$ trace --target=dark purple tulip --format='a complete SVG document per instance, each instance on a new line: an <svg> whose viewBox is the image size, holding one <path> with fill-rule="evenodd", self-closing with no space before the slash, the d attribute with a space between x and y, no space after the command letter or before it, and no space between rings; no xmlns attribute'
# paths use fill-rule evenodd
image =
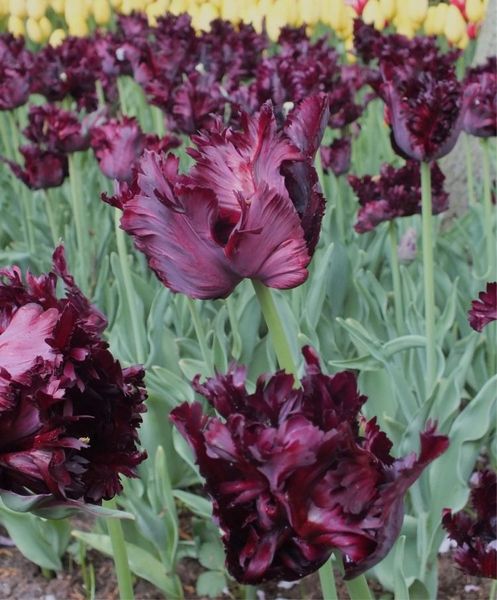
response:
<svg viewBox="0 0 497 600"><path fill-rule="evenodd" d="M419 161L430 162L448 154L455 145L462 128L464 114L462 92L462 87L453 70L447 71L445 77L437 76L429 71L421 72L411 67L384 65L382 69L381 95L386 104L391 127L393 148L404 158L411 158Z"/></svg>
<svg viewBox="0 0 497 600"><path fill-rule="evenodd" d="M351 164L351 158L352 146L350 138L340 138L335 140L328 146L322 146L320 150L321 158L323 169L327 172L331 170L335 176L339 176L345 174L349 171Z"/></svg>
<svg viewBox="0 0 497 600"><path fill-rule="evenodd" d="M31 106L28 115L28 125L23 132L26 138L39 146L55 152L70 153L89 149L89 130L85 123L81 123L76 114L63 110L52 104L46 104L41 106Z"/></svg>
<svg viewBox="0 0 497 600"><path fill-rule="evenodd" d="M471 493L471 506L473 514L463 511L453 514L450 509L444 509L442 522L450 538L456 542L455 561L462 570L470 575L497 579L497 476L494 470L485 470L478 473L477 482Z"/></svg>
<svg viewBox="0 0 497 600"><path fill-rule="evenodd" d="M497 282L487 283L485 291L480 292L479 299L472 302L472 306L468 314L469 323L472 328L479 332L490 322L497 320Z"/></svg>
<svg viewBox="0 0 497 600"><path fill-rule="evenodd" d="M146 456L137 449L137 432L144 406L143 370L137 367L122 369L110 352L102 336L107 321L79 290L67 270L63 249L59 246L53 256L54 267L50 273L35 277L28 272L23 282L21 271L16 267L0 270L0 491L36 500L46 505L48 494L56 504L66 500L100 504L103 499L110 499L121 490L120 475L134 476L136 467ZM59 299L56 289L59 278L66 286L66 295Z"/></svg>
<svg viewBox="0 0 497 600"><path fill-rule="evenodd" d="M61 186L68 174L68 166L67 155L57 151L46 150L34 145L27 145L20 148L20 152L24 159L24 167L10 160L0 157L0 160L8 164L12 172L28 187L33 190L42 189L46 189Z"/></svg>
<svg viewBox="0 0 497 600"><path fill-rule="evenodd" d="M288 288L301 284L307 277L307 267L317 242L324 205L313 163L328 117L326 97L317 96L309 99L292 112L283 131L278 131L270 104L265 104L258 115L251 117L244 115L242 131L225 128L218 120L210 130L192 138L198 148L188 150L196 162L186 176L178 175L178 158L147 151L138 162L133 181L120 187L120 196L111 199L112 204L122 207L121 227L134 237L135 246L147 256L149 265L164 285L195 298L225 298L244 277L256 279L271 287Z"/></svg>
<svg viewBox="0 0 497 600"><path fill-rule="evenodd" d="M495 137L497 134L497 60L495 56L488 59L484 65L469 70L465 82L465 88L464 93L466 108L463 125L463 130L472 135L479 137Z"/></svg>
<svg viewBox="0 0 497 600"><path fill-rule="evenodd" d="M316 353L308 347L303 350L307 369L300 388L295 390L293 377L281 371L259 377L254 394L249 394L245 388L246 368L232 365L228 373L208 380L202 385L196 377L193 383L195 390L206 398L220 416L207 416L199 403L184 403L172 411L171 419L192 448L213 504L214 518L222 530L229 571L239 582L253 584L272 579L297 580L318 569L335 549L343 553L346 579L354 578L381 561L394 544L403 522L403 496L428 464L444 452L449 439L436 433L432 424L421 435L421 452L417 458L412 454L399 460L390 456L391 442L373 420L365 423L359 417L359 412L367 397L359 395L355 376L348 371L329 376L322 373Z"/></svg>
<svg viewBox="0 0 497 600"><path fill-rule="evenodd" d="M101 125L91 128L91 144L101 170L110 179L129 182L132 177L132 168L145 149L146 137L142 131L136 118L124 117L120 120L112 119Z"/></svg>
<svg viewBox="0 0 497 600"><path fill-rule="evenodd" d="M383 165L379 176L374 177L367 175L361 178L350 174L348 181L359 199L360 207L354 228L359 233L364 233L375 228L379 223L397 218L421 213L421 180L419 163L415 161L408 161L405 166L397 169L388 164ZM448 202L449 198L443 187L445 177L437 164L433 164L431 168L432 182L432 194L433 214L438 214L448 209Z"/></svg>
<svg viewBox="0 0 497 600"><path fill-rule="evenodd" d="M10 34L0 34L0 110L11 110L20 106L26 103L29 97L31 91L32 75L32 65L33 59L31 54L25 47L23 38L16 38Z"/></svg>

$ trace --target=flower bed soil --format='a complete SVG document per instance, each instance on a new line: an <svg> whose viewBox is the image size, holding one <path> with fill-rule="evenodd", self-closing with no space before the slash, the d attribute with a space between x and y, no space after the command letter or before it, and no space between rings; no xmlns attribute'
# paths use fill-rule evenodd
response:
<svg viewBox="0 0 497 600"><path fill-rule="evenodd" d="M49 579L45 578L38 567L24 558L16 548L5 546L0 546L0 600L87 600L79 566L67 556L64 562L64 571ZM491 581L465 575L455 568L449 556L445 555L440 558L440 586L438 600L488 600ZM259 600L299 600L304 598L308 600L321 600L321 595L318 577L313 575L306 578L299 584L288 589L273 584L261 587L265 597L259 596ZM111 560L90 550L87 554L87 562L94 565L96 585L95 599L100 600L118 600L117 586ZM202 569L197 562L191 559L182 561L180 575L184 584L186 598L202 600L195 593L195 581ZM165 600L149 582L137 580L135 586L136 600ZM393 598L390 594L382 595L382 589L376 584L372 584L376 598ZM344 588L339 586L339 598L345 600L349 597ZM231 595L223 595L222 600L239 596L233 589Z"/></svg>

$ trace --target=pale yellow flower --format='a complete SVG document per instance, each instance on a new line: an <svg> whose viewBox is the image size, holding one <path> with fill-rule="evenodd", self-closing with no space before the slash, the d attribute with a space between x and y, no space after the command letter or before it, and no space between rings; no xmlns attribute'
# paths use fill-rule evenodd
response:
<svg viewBox="0 0 497 600"><path fill-rule="evenodd" d="M27 17L26 2L25 0L10 0L9 5L9 12L12 17L18 17L19 19L23 19ZM24 31L24 23L22 27ZM13 32L9 27L9 31ZM18 33L13 35L19 35Z"/></svg>
<svg viewBox="0 0 497 600"><path fill-rule="evenodd" d="M50 36L49 40L49 44L54 47L59 46L63 41L66 37L66 32L62 29L59 28L54 30Z"/></svg>
<svg viewBox="0 0 497 600"><path fill-rule="evenodd" d="M41 28L37 20L31 17L30 16L27 20L25 25L27 37L32 41L38 44L45 40L44 39L43 33Z"/></svg>
<svg viewBox="0 0 497 600"><path fill-rule="evenodd" d="M428 10L429 5L428 0L407 0L406 5L406 16L411 20L417 25L419 25L423 22L426 17Z"/></svg>
<svg viewBox="0 0 497 600"><path fill-rule="evenodd" d="M25 28L24 21L19 17L15 15L11 15L8 20L7 27L8 31L15 36L18 37L24 36L25 32Z"/></svg>
<svg viewBox="0 0 497 600"><path fill-rule="evenodd" d="M457 7L453 5L450 5L447 10L447 16L444 31L446 37L451 43L456 44L461 40L466 32L466 23L461 13Z"/></svg>
<svg viewBox="0 0 497 600"><path fill-rule="evenodd" d="M48 7L48 3L47 0L27 0L26 5L26 10L27 16L33 19L38 20L45 15ZM28 27L26 24L27 29L28 31ZM29 30L28 35L29 37Z"/></svg>
<svg viewBox="0 0 497 600"><path fill-rule="evenodd" d="M382 30L385 26L385 22L386 20L378 0L369 0L365 6L362 16L362 18L365 23L373 25L377 30Z"/></svg>
<svg viewBox="0 0 497 600"><path fill-rule="evenodd" d="M467 17L470 22L475 23L482 21L485 15L485 8L481 0L466 0L466 4L465 8Z"/></svg>
<svg viewBox="0 0 497 600"><path fill-rule="evenodd" d="M111 19L112 13L111 7L108 0L95 0L92 6L92 10L93 14L96 24L101 26L109 23Z"/></svg>

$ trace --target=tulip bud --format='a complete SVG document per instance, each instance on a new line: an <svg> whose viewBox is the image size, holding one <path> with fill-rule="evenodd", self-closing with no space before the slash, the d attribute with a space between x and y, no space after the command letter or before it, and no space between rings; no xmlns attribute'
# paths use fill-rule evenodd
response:
<svg viewBox="0 0 497 600"><path fill-rule="evenodd" d="M435 20L436 20L437 6L430 6L427 12L426 18L424 22L423 27L425 34L430 36L437 34Z"/></svg>
<svg viewBox="0 0 497 600"><path fill-rule="evenodd" d="M68 26L69 34L76 37L86 37L89 33L89 29L88 25L86 21L82 19L78 20L68 21Z"/></svg>
<svg viewBox="0 0 497 600"><path fill-rule="evenodd" d="M43 16L38 22L42 32L43 37L43 41L48 40L48 39L52 32L52 24L50 20L45 16Z"/></svg>
<svg viewBox="0 0 497 600"><path fill-rule="evenodd" d="M111 7L117 10L121 8L122 2L122 0L110 0Z"/></svg>
<svg viewBox="0 0 497 600"><path fill-rule="evenodd" d="M234 23L240 21L239 9L237 5L231 0L222 0L220 10L222 20L223 19ZM171 6L174 2L174 0L172 1Z"/></svg>
<svg viewBox="0 0 497 600"><path fill-rule="evenodd" d="M9 12L12 17L17 17L20 19L27 18L26 4L26 0L10 0L9 5ZM13 32L9 28L9 31ZM24 25L23 28L24 31Z"/></svg>
<svg viewBox="0 0 497 600"><path fill-rule="evenodd" d="M271 40L277 40L280 33L280 29L287 24L286 7L284 0L277 0L273 6L272 10L266 14L266 27L268 35Z"/></svg>
<svg viewBox="0 0 497 600"><path fill-rule="evenodd" d="M85 4L80 0L66 0L64 13L65 19L68 24L73 23L75 24L81 21L86 21L88 14L87 8Z"/></svg>
<svg viewBox="0 0 497 600"><path fill-rule="evenodd" d="M62 29L58 28L60 29L55 29L50 36L49 40L49 44L53 47L56 47L60 45L66 37L66 32Z"/></svg>
<svg viewBox="0 0 497 600"><path fill-rule="evenodd" d="M31 17L30 16L27 20L25 25L26 29L26 34L30 40L38 44L40 44L43 40L43 33L39 24L37 20Z"/></svg>
<svg viewBox="0 0 497 600"><path fill-rule="evenodd" d="M63 15L65 10L65 0L50 0L50 5L52 9L55 13L59 15Z"/></svg>
<svg viewBox="0 0 497 600"><path fill-rule="evenodd" d="M481 0L467 0L465 9L467 18L471 23L475 23L479 22L483 20L485 14L485 10L483 4Z"/></svg>
<svg viewBox="0 0 497 600"><path fill-rule="evenodd" d="M447 19L448 5L443 3L439 4L439 5L432 7L433 11L433 33L436 35L443 35Z"/></svg>
<svg viewBox="0 0 497 600"><path fill-rule="evenodd" d="M217 18L219 18L219 13L211 3L203 3L200 7L198 11L196 23L196 28L205 31L209 31L211 22Z"/></svg>
<svg viewBox="0 0 497 600"><path fill-rule="evenodd" d="M406 14L408 18L418 25L422 23L426 17L428 9L428 0L407 0L406 10Z"/></svg>
<svg viewBox="0 0 497 600"><path fill-rule="evenodd" d="M170 12L175 15L178 15L185 12L187 10L188 6L188 1L186 0L172 0L169 9Z"/></svg>
<svg viewBox="0 0 497 600"><path fill-rule="evenodd" d="M445 35L450 43L457 44L466 33L466 23L459 9L456 6L452 5L447 8L447 18L444 30Z"/></svg>
<svg viewBox="0 0 497 600"><path fill-rule="evenodd" d="M299 16L303 23L307 24L312 25L316 24L319 20L320 14L320 8L319 3L315 2L310 2L307 0L299 0L298 6L298 10Z"/></svg>
<svg viewBox="0 0 497 600"><path fill-rule="evenodd" d="M17 16L11 15L8 20L7 30L13 35L17 37L22 37L25 33L25 29L24 22L21 18Z"/></svg>
<svg viewBox="0 0 497 600"><path fill-rule="evenodd" d="M364 8L362 15L363 20L366 24L370 24L374 26L378 30L382 30L385 25L385 18L381 9L380 4L378 0L368 0L368 1Z"/></svg>
<svg viewBox="0 0 497 600"><path fill-rule="evenodd" d="M106 25L111 19L112 14L110 6L108 0L96 0L93 5L93 14L95 21L97 25Z"/></svg>

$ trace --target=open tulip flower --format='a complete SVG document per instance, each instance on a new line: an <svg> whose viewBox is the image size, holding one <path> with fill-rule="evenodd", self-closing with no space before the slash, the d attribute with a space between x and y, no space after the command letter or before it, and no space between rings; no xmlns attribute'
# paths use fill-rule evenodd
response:
<svg viewBox="0 0 497 600"><path fill-rule="evenodd" d="M443 515L443 526L447 531L450 539L456 541L455 561L460 568L470 575L497 579L497 476L494 470L485 470L478 473L476 483L471 493L471 504L475 514L471 516L467 511L461 511L453 514L451 510L445 509Z"/></svg>
<svg viewBox="0 0 497 600"><path fill-rule="evenodd" d="M487 284L486 289L479 294L479 299L473 301L468 315L469 317L469 324L476 331L481 332L484 327L491 322L497 320L497 282L492 282Z"/></svg>
<svg viewBox="0 0 497 600"><path fill-rule="evenodd" d="M22 105L28 100L31 91L32 71L33 58L31 54L25 47L23 39L16 38L10 34L2 34L0 38L0 110L10 110Z"/></svg>
<svg viewBox="0 0 497 600"><path fill-rule="evenodd" d="M399 460L390 455L392 444L373 419L367 422L357 416L367 397L359 395L355 376L347 371L329 377L321 372L318 356L311 348L305 347L306 372L299 389L295 389L293 376L280 372L259 377L254 394L249 394L245 386L246 368L234 364L226 375L219 375L200 385L198 376L194 381L194 389L206 398L220 416L207 416L199 403L184 403L172 411L171 419L193 449L213 505L214 517L222 530L229 572L240 582L253 584L270 579L296 580L316 570L328 559L334 548L343 553L346 579L354 578L379 562L391 549L400 531L404 515L403 500L406 492L430 462L444 452L449 440L436 432L431 423L421 435L421 452L417 458L413 453Z"/></svg>
<svg viewBox="0 0 497 600"><path fill-rule="evenodd" d="M419 163L412 160L407 162L405 166L397 169L389 164L383 165L379 176L374 177L367 175L361 178L353 175L349 175L349 183L359 199L360 207L354 228L359 233L363 233L373 230L379 223L401 217L405 217L421 213L421 180ZM438 165L434 164L431 168L433 201L433 214L438 214L448 209L449 196L444 190L444 176Z"/></svg>
<svg viewBox="0 0 497 600"><path fill-rule="evenodd" d="M36 145L31 144L23 146L19 149L24 159L24 167L13 161L0 156L0 160L8 165L15 176L21 180L28 187L34 190L51 188L61 186L68 174L68 164L67 155L61 152L54 150L43 149Z"/></svg>
<svg viewBox="0 0 497 600"><path fill-rule="evenodd" d="M66 267L63 248L59 246L53 256L53 272L36 277L27 272L24 282L19 268L14 267L0 270L0 496L7 496L21 506L26 503L31 510L67 504L73 506L83 503L100 504L103 499L110 499L121 490L120 475L134 476L135 468L146 456L137 447L137 432L144 406L143 370L138 367L123 369L108 350L108 345L101 337L107 321L78 289ZM59 277L67 289L65 297L57 298L56 288Z"/></svg>
<svg viewBox="0 0 497 600"><path fill-rule="evenodd" d="M465 113L463 127L464 131L472 135L483 138L490 137L495 137L497 134L497 60L495 56L489 58L485 64L469 70L465 80L465 89L464 93L467 104L467 109Z"/></svg>
<svg viewBox="0 0 497 600"><path fill-rule="evenodd" d="M313 162L328 119L327 99L323 94L307 99L291 113L282 131L278 131L271 105L267 102L254 117L244 116L242 132L226 128L218 121L214 127L194 137L197 149L188 151L196 162L187 175L178 175L178 158L147 150L138 162L132 183L120 185L120 193L110 201L124 211L120 226L134 238L136 247L146 255L149 265L163 283L174 291L201 299L226 297L244 277L253 278L273 288L291 288L303 283L308 275L307 268L318 239L324 203Z"/></svg>

